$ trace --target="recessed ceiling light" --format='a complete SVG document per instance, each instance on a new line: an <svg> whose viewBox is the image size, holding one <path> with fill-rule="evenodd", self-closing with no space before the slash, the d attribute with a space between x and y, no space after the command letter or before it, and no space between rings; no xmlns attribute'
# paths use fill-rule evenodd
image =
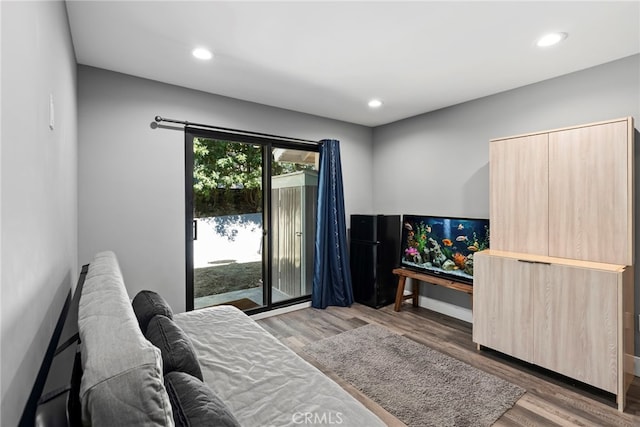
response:
<svg viewBox="0 0 640 427"><path fill-rule="evenodd" d="M536 43L538 47L546 47L554 45L562 41L567 38L568 34L563 32L557 32L555 33L550 33L545 35L538 39L537 43Z"/></svg>
<svg viewBox="0 0 640 427"><path fill-rule="evenodd" d="M372 108L378 108L382 106L382 102L378 99L373 99L368 102L368 106Z"/></svg>
<svg viewBox="0 0 640 427"><path fill-rule="evenodd" d="M203 60L210 60L213 56L213 54L208 49L204 48L196 48L192 51L192 55L197 58Z"/></svg>

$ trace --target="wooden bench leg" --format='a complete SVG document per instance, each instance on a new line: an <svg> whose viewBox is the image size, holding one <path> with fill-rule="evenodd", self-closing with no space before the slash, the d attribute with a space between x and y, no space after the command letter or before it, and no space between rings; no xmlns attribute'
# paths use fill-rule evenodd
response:
<svg viewBox="0 0 640 427"><path fill-rule="evenodd" d="M419 308L419 299L420 283L423 282L432 284L467 293L471 299L471 307L473 310L473 287L469 284L419 273L403 268L395 268L392 272L399 277L394 309L397 312L401 310L401 306L405 299L412 299L412 305ZM407 278L412 279L412 291L404 295L406 281Z"/></svg>
<svg viewBox="0 0 640 427"><path fill-rule="evenodd" d="M395 302L394 311L399 312L401 308L401 306L403 302L404 290L405 286L406 278L405 276L399 276L398 284L396 293L396 297Z"/></svg>

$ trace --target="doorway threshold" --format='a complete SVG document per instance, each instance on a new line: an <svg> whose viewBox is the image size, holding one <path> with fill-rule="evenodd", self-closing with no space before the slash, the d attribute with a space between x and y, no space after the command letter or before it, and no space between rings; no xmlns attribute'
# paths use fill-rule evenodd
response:
<svg viewBox="0 0 640 427"><path fill-rule="evenodd" d="M244 299L248 299L254 302L259 306L263 305L263 291L261 287L254 287L256 288L244 289L209 296L194 298L194 309L198 309L216 305L224 304L233 301ZM291 296L276 289L272 289L272 298L274 303L293 298Z"/></svg>

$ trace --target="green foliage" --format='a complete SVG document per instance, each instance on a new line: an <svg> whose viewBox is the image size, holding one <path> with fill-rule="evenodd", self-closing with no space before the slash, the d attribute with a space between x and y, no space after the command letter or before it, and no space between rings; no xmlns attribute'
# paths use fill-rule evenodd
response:
<svg viewBox="0 0 640 427"><path fill-rule="evenodd" d="M194 200L196 208L196 216L210 216L262 212L262 198L263 150L261 146L256 146L252 144L201 138L195 138L193 143L194 157ZM272 161L272 176L294 172L304 169L313 168L313 165L304 165L296 163Z"/></svg>
<svg viewBox="0 0 640 427"><path fill-rule="evenodd" d="M490 235L489 234L489 229L486 225L485 228L485 234L482 240L479 240L475 231L473 233L473 241L472 245L476 247L478 251L484 250L489 248Z"/></svg>
<svg viewBox="0 0 640 427"><path fill-rule="evenodd" d="M217 188L260 188L262 176L262 150L252 145L248 144L225 141L195 138L194 143L194 189L205 194L210 194L211 190Z"/></svg>
<svg viewBox="0 0 640 427"><path fill-rule="evenodd" d="M431 227L424 224L423 222L416 226L416 231L410 231L408 235L408 245L417 249L418 253L421 255L425 253L425 249L427 245L427 242L431 232Z"/></svg>

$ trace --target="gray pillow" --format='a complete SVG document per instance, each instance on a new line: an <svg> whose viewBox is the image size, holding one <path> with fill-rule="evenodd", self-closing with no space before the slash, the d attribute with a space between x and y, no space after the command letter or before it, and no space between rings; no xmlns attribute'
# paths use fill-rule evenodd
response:
<svg viewBox="0 0 640 427"><path fill-rule="evenodd" d="M134 298L132 302L133 310L140 326L141 331L145 334L149 321L156 315L162 315L170 319L173 319L173 314L170 306L160 295L155 292L147 290L142 290Z"/></svg>
<svg viewBox="0 0 640 427"><path fill-rule="evenodd" d="M184 332L173 320L161 315L155 315L148 324L145 336L153 345L160 349L163 363L163 374L165 375L170 372L179 371L187 373L203 381L203 377L199 363L192 344L189 338Z"/></svg>
<svg viewBox="0 0 640 427"><path fill-rule="evenodd" d="M165 385L172 408L174 421L176 427L196 426L201 427L240 427L239 423L222 400L207 386L192 376L182 372L171 372L164 377Z"/></svg>

